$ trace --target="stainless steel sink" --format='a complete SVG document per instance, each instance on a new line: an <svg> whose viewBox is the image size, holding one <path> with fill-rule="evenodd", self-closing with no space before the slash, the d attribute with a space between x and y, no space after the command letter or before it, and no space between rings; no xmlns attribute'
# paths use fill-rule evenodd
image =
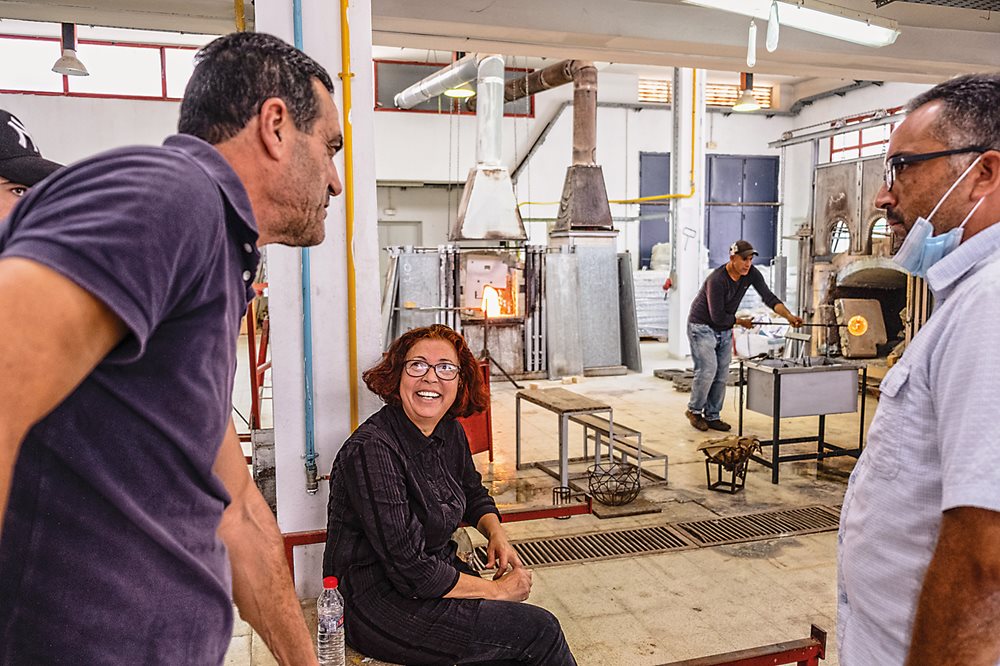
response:
<svg viewBox="0 0 1000 666"><path fill-rule="evenodd" d="M744 364L746 369L747 395L746 407L753 411L770 416L777 414L780 418L857 412L858 370L856 366L838 362L822 356L814 356L800 360L782 359L768 359L758 362L748 362ZM775 386L780 386L780 393L775 401Z"/></svg>

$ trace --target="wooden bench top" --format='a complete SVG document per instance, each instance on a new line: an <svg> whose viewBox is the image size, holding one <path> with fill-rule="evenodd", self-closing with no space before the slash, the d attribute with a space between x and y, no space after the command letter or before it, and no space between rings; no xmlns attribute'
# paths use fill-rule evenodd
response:
<svg viewBox="0 0 1000 666"><path fill-rule="evenodd" d="M546 389L530 389L518 391L517 396L526 401L536 404L556 413L561 414L583 413L611 409L610 405L562 388L550 388Z"/></svg>
<svg viewBox="0 0 1000 666"><path fill-rule="evenodd" d="M601 416L589 414L582 414L571 417L571 421L599 431L606 435L608 434L609 420ZM614 423L614 430L616 438L620 436L625 437L630 437L641 436L641 432L622 424L615 420Z"/></svg>

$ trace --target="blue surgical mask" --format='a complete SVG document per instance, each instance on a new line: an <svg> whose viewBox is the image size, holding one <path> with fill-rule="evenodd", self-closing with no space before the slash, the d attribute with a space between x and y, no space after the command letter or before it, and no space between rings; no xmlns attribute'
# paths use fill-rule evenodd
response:
<svg viewBox="0 0 1000 666"><path fill-rule="evenodd" d="M965 225L985 199L981 198L958 226L940 235L934 235L934 229L930 220L951 193L979 161L980 157L977 157L945 193L933 209L927 218L919 217L908 233L902 245L893 257L893 261L906 271L917 277L926 277L927 271L935 264L958 247L962 240Z"/></svg>

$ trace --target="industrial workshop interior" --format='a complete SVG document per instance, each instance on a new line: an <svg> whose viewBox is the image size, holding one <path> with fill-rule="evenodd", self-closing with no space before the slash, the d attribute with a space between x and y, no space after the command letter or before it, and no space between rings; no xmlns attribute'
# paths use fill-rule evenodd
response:
<svg viewBox="0 0 1000 666"><path fill-rule="evenodd" d="M900 243L874 199L883 183L888 142L910 99L952 76L997 69L1000 33L995 0L813 0L727 3L715 0L314 0L0 1L0 106L25 122L45 157L67 165L118 145L158 145L176 130L180 103L198 48L234 30L270 33L298 46L330 71L346 144L335 160L345 191L329 203L326 240L311 250L272 245L265 252L239 342L232 410L252 478L274 510L307 625L315 633L333 462L351 432L383 406L360 379L399 336L416 327L445 324L464 336L489 386L489 407L462 420L473 459L519 557L533 573L530 602L554 614L578 663L589 666L676 664L837 664L837 539L841 505L880 399L880 382L933 312L927 284L892 261ZM738 307L732 361L719 420L733 429L701 429L686 415L693 379L687 316L706 278L737 255L739 239L747 242L768 290L804 323L793 328L751 288ZM238 615L225 664L276 664L262 640ZM486 571L486 538L465 526L454 537L474 569ZM66 48L74 50L88 75L53 73L52 64ZM793 16L802 8L838 19L797 25ZM349 648L348 663L382 663Z"/></svg>

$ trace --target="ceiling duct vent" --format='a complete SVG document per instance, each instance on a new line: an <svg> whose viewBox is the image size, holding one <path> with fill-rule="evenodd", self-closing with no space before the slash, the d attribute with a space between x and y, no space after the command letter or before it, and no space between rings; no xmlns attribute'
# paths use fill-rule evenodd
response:
<svg viewBox="0 0 1000 666"><path fill-rule="evenodd" d="M498 55L469 55L401 92L394 98L398 107L407 108L476 79L476 100L477 138L476 165L469 171L456 220L449 232L449 240L526 240L526 235L507 168L501 163L503 104L505 82L503 57Z"/></svg>
<svg viewBox="0 0 1000 666"><path fill-rule="evenodd" d="M574 61L573 76L574 87L573 116L573 164L568 168L554 231L583 230L612 230L613 224L602 170L596 159L597 129L597 70L593 63Z"/></svg>

